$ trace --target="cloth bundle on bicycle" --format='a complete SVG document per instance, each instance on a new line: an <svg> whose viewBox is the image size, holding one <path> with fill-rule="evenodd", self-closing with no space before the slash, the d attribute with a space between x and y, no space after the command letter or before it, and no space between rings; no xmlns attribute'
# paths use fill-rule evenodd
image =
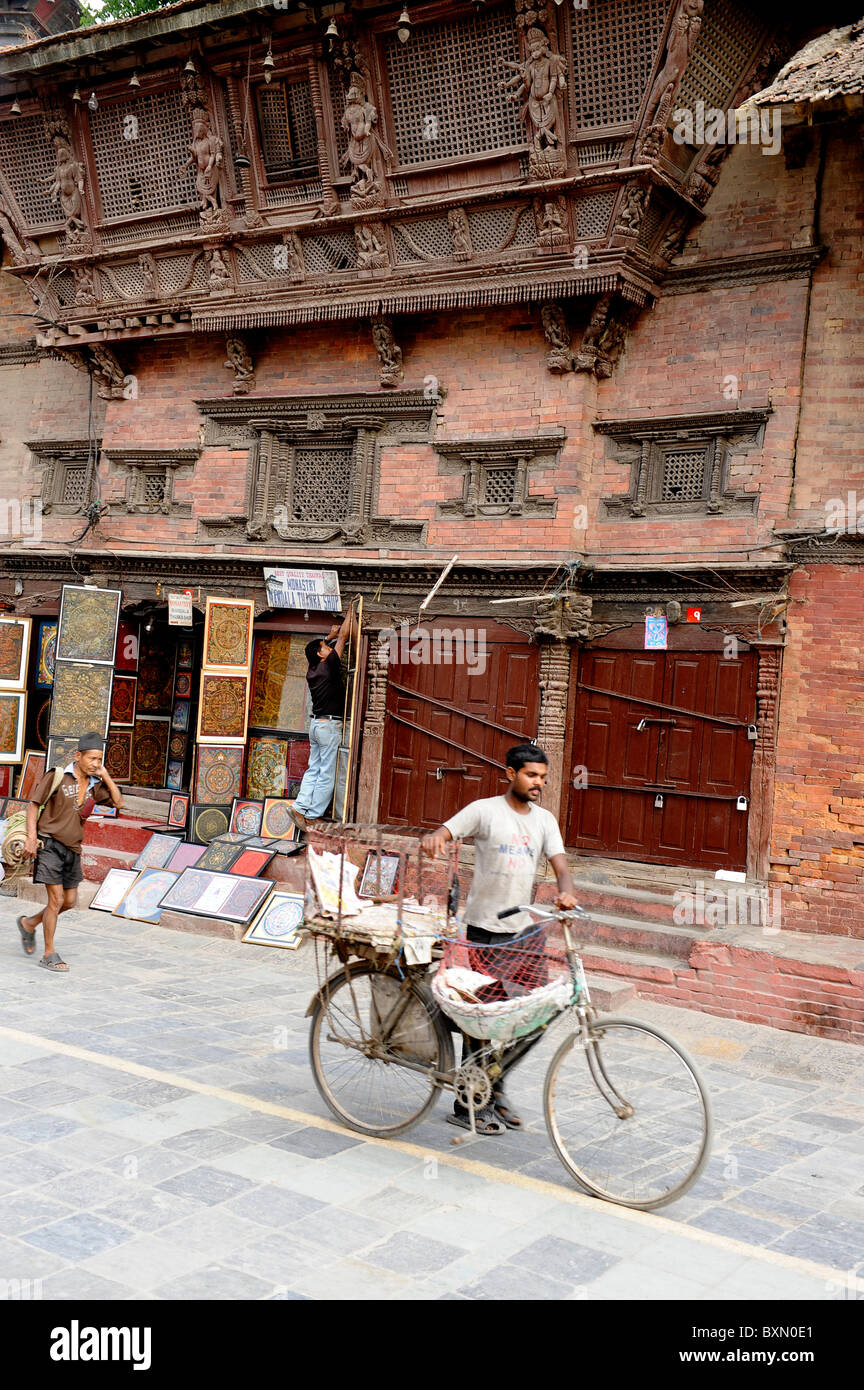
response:
<svg viewBox="0 0 864 1390"><path fill-rule="evenodd" d="M466 1033L477 1038L506 1044L543 1026L572 1001L576 988L557 928L531 928L501 945L481 946L462 940L445 946L441 967L431 980L432 992L441 1010Z"/></svg>

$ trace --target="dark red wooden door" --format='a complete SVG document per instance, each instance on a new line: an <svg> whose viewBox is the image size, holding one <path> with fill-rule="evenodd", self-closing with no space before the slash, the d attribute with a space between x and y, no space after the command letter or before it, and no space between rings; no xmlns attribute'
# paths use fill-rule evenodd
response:
<svg viewBox="0 0 864 1390"><path fill-rule="evenodd" d="M755 720L756 656L748 651L728 659L720 652L635 652L631 650L590 649L582 653L576 697L573 763L587 771L570 790L567 843L608 856L652 862L744 870L746 865L747 811L738 808L739 795L748 798L753 745L746 727Z"/></svg>
<svg viewBox="0 0 864 1390"><path fill-rule="evenodd" d="M473 799L497 795L505 789L504 758L509 746L536 736L539 710L538 649L501 624L485 625L485 669L472 674L466 662L448 664L439 660L418 664L391 664L389 670L379 812L381 823L437 826Z"/></svg>

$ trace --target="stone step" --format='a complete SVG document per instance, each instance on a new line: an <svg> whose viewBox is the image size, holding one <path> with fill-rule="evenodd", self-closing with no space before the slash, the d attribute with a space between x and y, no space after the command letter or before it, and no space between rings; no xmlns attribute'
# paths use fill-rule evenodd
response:
<svg viewBox="0 0 864 1390"><path fill-rule="evenodd" d="M670 882L667 891L617 883L607 883L574 876L574 891L578 902L587 912L679 926L689 924L698 929L723 925L761 925L770 921L770 902L768 885L752 881L742 884L719 880L708 875L695 883L683 885ZM537 886L537 902L552 902L558 890L555 882L546 878Z"/></svg>
<svg viewBox="0 0 864 1390"><path fill-rule="evenodd" d="M153 832L151 827L157 823L120 813L117 818L90 817L86 823L84 830L84 848L103 849L115 852L123 851L136 855L144 848ZM181 839L183 832L177 832Z"/></svg>
<svg viewBox="0 0 864 1390"><path fill-rule="evenodd" d="M598 943L587 943L579 952L587 975L595 972L634 982L638 988L640 981L674 983L677 975L688 970L686 961L678 957L650 951L643 951Z"/></svg>
<svg viewBox="0 0 864 1390"><path fill-rule="evenodd" d="M114 850L97 846L90 846L85 843L82 849L82 868L84 879L97 885L102 882L111 868L131 869L141 850Z"/></svg>
<svg viewBox="0 0 864 1390"><path fill-rule="evenodd" d="M607 1014L616 1012L636 996L636 987L621 978L600 973L586 971L586 978L592 1003L599 1012Z"/></svg>
<svg viewBox="0 0 864 1390"><path fill-rule="evenodd" d="M695 940L700 934L699 929L677 927L663 922L652 922L632 917L593 912L573 925L574 940L583 945L598 948L606 944L642 952L649 951L686 960Z"/></svg>
<svg viewBox="0 0 864 1390"><path fill-rule="evenodd" d="M17 880L17 895L18 899L29 904L45 905L47 901L47 895L44 885L34 883L30 877ZM85 878L78 887L78 901L77 905L78 909L88 908L100 885L98 881Z"/></svg>

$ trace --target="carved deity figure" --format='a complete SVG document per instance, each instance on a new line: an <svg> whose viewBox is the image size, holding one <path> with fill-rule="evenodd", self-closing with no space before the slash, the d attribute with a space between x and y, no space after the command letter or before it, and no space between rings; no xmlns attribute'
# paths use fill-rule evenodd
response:
<svg viewBox="0 0 864 1390"><path fill-rule="evenodd" d="M563 150L561 96L566 87L566 62L562 55L551 51L548 38L542 29L530 28L527 35L528 57L524 63L504 62L504 66L513 70L514 75L498 85L501 90L507 90L513 100L524 99L521 114L529 129L534 156L546 158Z"/></svg>
<svg viewBox="0 0 864 1390"><path fill-rule="evenodd" d="M661 106L668 109L674 100L701 28L704 0L680 0L667 43L663 64L652 86L647 109L647 125L656 121Z"/></svg>
<svg viewBox="0 0 864 1390"><path fill-rule="evenodd" d="M537 236L537 248L548 252L566 249L569 245L569 240L567 232L564 226L562 210L557 201L551 200L543 202L540 217L540 229Z"/></svg>
<svg viewBox="0 0 864 1390"><path fill-rule="evenodd" d="M10 208L5 199L0 194L0 232L4 241L8 246L15 261L27 261L38 258L39 253L38 247L31 241L25 237L19 237L14 224Z"/></svg>
<svg viewBox="0 0 864 1390"><path fill-rule="evenodd" d="M387 253L381 237L383 230L379 224L371 225L358 223L355 227L355 236L358 252L357 264L360 269L381 268L389 265Z"/></svg>
<svg viewBox="0 0 864 1390"><path fill-rule="evenodd" d="M305 278L305 267L301 240L298 234L292 231L284 234L282 239L286 250L287 271L292 281L299 281Z"/></svg>
<svg viewBox="0 0 864 1390"><path fill-rule="evenodd" d="M80 266L73 266L72 273L75 285L75 292L74 301L76 306L88 307L96 304L98 300L95 290L92 272L89 268Z"/></svg>
<svg viewBox="0 0 864 1390"><path fill-rule="evenodd" d="M211 291L223 291L230 288L231 280L231 274L225 258L224 252L218 248L211 250L208 280Z"/></svg>
<svg viewBox="0 0 864 1390"><path fill-rule="evenodd" d="M454 257L457 261L465 261L471 259L473 252L467 215L463 209L459 208L448 211L448 222L450 230Z"/></svg>
<svg viewBox="0 0 864 1390"><path fill-rule="evenodd" d="M194 164L197 168L196 179L196 188L201 199L202 211L218 210L220 206L221 190L221 176L223 159L221 139L211 130L208 113L198 108L193 115L193 138L189 150L189 157L183 167L187 168Z"/></svg>
<svg viewBox="0 0 864 1390"><path fill-rule="evenodd" d="M227 339L226 345L227 359L224 364L225 368L232 369L234 373L233 394L247 394L255 384L254 364L246 346L242 339L235 337Z"/></svg>
<svg viewBox="0 0 864 1390"><path fill-rule="evenodd" d="M646 208L648 193L648 189L638 186L629 189L614 229L617 233L631 234L637 231L641 223Z"/></svg>
<svg viewBox="0 0 864 1390"><path fill-rule="evenodd" d="M156 295L158 291L156 276L156 265L154 257L149 253L144 253L138 256L138 264L141 276L143 294L149 296Z"/></svg>
<svg viewBox="0 0 864 1390"><path fill-rule="evenodd" d="M362 75L355 72L351 78L341 127L349 133L348 147L341 159L342 165L350 165L355 179L350 190L353 200L372 200L381 196L380 167L380 153L391 154L375 129L378 118L376 107L366 99L365 81Z"/></svg>
<svg viewBox="0 0 864 1390"><path fill-rule="evenodd" d="M66 221L66 232L74 234L85 229L86 224L83 218L84 166L74 159L70 146L58 137L55 141L56 161L54 172L43 181L50 185L48 192L53 202L59 201Z"/></svg>
<svg viewBox="0 0 864 1390"><path fill-rule="evenodd" d="M404 375L402 350L395 341L391 325L384 318L372 319L372 332L373 340L379 359L380 380L383 386L396 386Z"/></svg>
<svg viewBox="0 0 864 1390"><path fill-rule="evenodd" d="M93 361L93 373L97 386L97 391L101 399L120 399L124 397L126 381L123 370L112 350L105 343L91 343L90 350Z"/></svg>
<svg viewBox="0 0 864 1390"><path fill-rule="evenodd" d="M550 371L557 372L573 371L575 364L575 358L570 345L570 334L561 306L553 301L542 306L541 317L545 336L550 348L547 354L547 365Z"/></svg>

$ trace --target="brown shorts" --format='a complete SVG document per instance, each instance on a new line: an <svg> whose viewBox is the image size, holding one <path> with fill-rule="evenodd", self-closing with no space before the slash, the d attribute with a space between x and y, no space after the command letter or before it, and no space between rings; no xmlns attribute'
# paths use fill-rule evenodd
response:
<svg viewBox="0 0 864 1390"><path fill-rule="evenodd" d="M43 847L37 853L33 873L33 882L48 885L61 885L65 889L75 888L82 881L83 875L80 855L49 835L42 835Z"/></svg>

